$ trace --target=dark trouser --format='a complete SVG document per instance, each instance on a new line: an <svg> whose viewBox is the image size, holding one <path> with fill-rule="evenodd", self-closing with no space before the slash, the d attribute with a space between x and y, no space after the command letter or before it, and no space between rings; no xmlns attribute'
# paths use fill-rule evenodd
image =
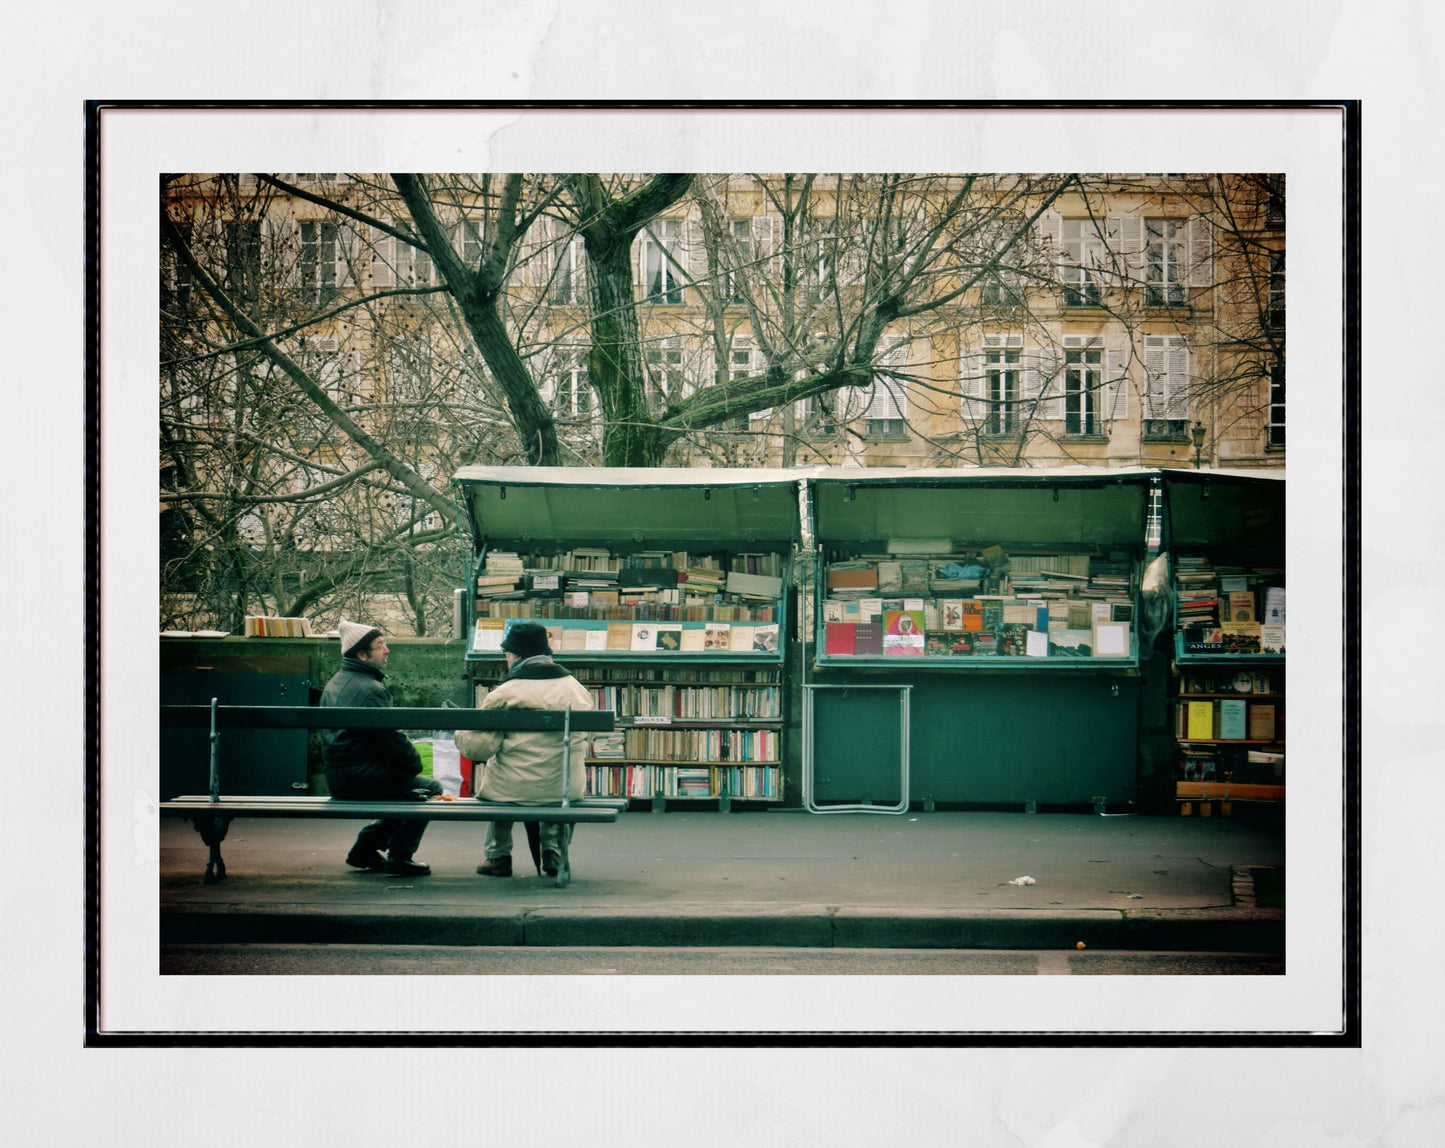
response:
<svg viewBox="0 0 1445 1148"><path fill-rule="evenodd" d="M358 835L353 850L363 852L373 849L385 851L391 860L404 860L412 858L426 829L427 821L419 819L380 819L364 827ZM405 791L420 790L435 796L444 792L441 784L434 779L418 775L406 781ZM345 793L332 795L346 799L393 799L403 796L403 792L356 792L349 790Z"/></svg>

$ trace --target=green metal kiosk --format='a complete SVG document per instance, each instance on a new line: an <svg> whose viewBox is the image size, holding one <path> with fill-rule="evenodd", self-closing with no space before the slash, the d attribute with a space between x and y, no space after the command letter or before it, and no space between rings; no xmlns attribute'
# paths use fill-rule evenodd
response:
<svg viewBox="0 0 1445 1148"><path fill-rule="evenodd" d="M804 737L829 744L828 752L811 754L820 772L808 780L817 805L903 807L1127 804L1135 794L1140 656L1139 588L1144 559L1158 536L1157 471L1145 469L969 470L840 469L810 474L803 532L813 561L804 608L805 686L816 700ZM886 702L871 692L884 685L907 691L909 724L897 752L875 745ZM863 605L857 623L847 621L854 600ZM851 744L873 752L839 752ZM870 628L883 630L881 650ZM926 631L921 648L911 631ZM908 793L895 792L905 777Z"/></svg>

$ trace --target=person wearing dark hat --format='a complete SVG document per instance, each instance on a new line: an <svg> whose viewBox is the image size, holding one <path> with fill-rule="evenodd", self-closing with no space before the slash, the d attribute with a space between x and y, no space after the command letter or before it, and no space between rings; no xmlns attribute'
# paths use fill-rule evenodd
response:
<svg viewBox="0 0 1445 1148"><path fill-rule="evenodd" d="M556 732L459 730L454 735L459 751L482 767L476 794L479 800L527 805L556 803L562 799L562 743ZM510 708L594 710L592 694L554 660L544 627L533 621L513 621L501 643L509 672L482 702L482 709ZM483 862L477 866L478 875L511 877L512 822L494 821L489 824ZM568 827L553 822L538 825L543 873L555 877L561 860L560 836ZM567 797L582 798L585 787L584 763L591 739L584 733L572 733L570 755L571 767Z"/></svg>
<svg viewBox="0 0 1445 1148"><path fill-rule="evenodd" d="M442 786L433 779L421 776L422 764L416 749L400 730L379 729L322 729L322 753L328 787L332 797L357 800L393 800L441 794ZM323 689L321 706L391 708L391 695L383 683L390 652L382 631L342 619L338 626L344 663ZM362 829L346 858L346 864L364 871L414 877L430 874L430 866L412 859L428 822L417 819L379 819Z"/></svg>

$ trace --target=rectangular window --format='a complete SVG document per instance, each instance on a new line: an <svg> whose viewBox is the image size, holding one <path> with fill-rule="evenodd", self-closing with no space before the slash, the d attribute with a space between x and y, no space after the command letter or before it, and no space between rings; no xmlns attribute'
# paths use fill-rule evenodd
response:
<svg viewBox="0 0 1445 1148"><path fill-rule="evenodd" d="M657 219L643 234L643 255L645 300L655 303L679 304L683 302L682 279L682 221L678 219Z"/></svg>
<svg viewBox="0 0 1445 1148"><path fill-rule="evenodd" d="M1180 306L1188 302L1186 284L1187 226L1184 220L1148 217L1145 221L1145 238L1146 304L1150 306Z"/></svg>
<svg viewBox="0 0 1445 1148"><path fill-rule="evenodd" d="M1101 432L1097 414L1102 383L1102 348L1082 348L1065 350L1065 434L1070 435L1093 435Z"/></svg>
<svg viewBox="0 0 1445 1148"><path fill-rule="evenodd" d="M988 349L985 353L985 384L988 403L984 432L993 435L1003 435L1017 433L1020 421L1020 393L1021 351L1016 347Z"/></svg>
<svg viewBox="0 0 1445 1148"><path fill-rule="evenodd" d="M1267 445L1272 448L1284 448L1285 441L1285 368L1283 363L1278 363L1272 368L1270 381L1269 420L1267 434Z"/></svg>
<svg viewBox="0 0 1445 1148"><path fill-rule="evenodd" d="M685 371L684 352L680 340L674 337L663 340L646 351L646 361L654 395L659 399L661 408L680 400L688 394L691 388Z"/></svg>
<svg viewBox="0 0 1445 1148"><path fill-rule="evenodd" d="M746 219L732 219L730 223L730 235L732 242L730 260L732 268L725 273L724 297L728 303L741 303L745 301L745 273L738 269L747 268L753 259L753 221Z"/></svg>
<svg viewBox="0 0 1445 1148"><path fill-rule="evenodd" d="M1286 226L1285 199L1285 174L1277 174L1267 177L1268 183L1266 214L1266 228L1282 228Z"/></svg>
<svg viewBox="0 0 1445 1148"><path fill-rule="evenodd" d="M585 348L562 348L556 357L554 371L553 404L555 411L565 419L589 419L593 411L593 394L587 375Z"/></svg>
<svg viewBox="0 0 1445 1148"><path fill-rule="evenodd" d="M301 246L299 264L301 297L304 302L313 305L324 305L334 300L337 293L338 243L338 227L336 223L318 222L301 222L300 227Z"/></svg>
<svg viewBox="0 0 1445 1148"><path fill-rule="evenodd" d="M480 219L464 218L458 222L457 244L460 250L463 264L469 271L474 272L479 268L483 254L483 223Z"/></svg>
<svg viewBox="0 0 1445 1148"><path fill-rule="evenodd" d="M867 436L871 438L902 438L907 436L907 399L901 374L907 366L908 344L900 340L892 342L880 358L880 371L874 378L872 395L865 413Z"/></svg>
<svg viewBox="0 0 1445 1148"><path fill-rule="evenodd" d="M1269 327L1272 331L1281 333L1285 331L1286 314L1285 297L1285 252L1270 252L1269 297L1267 319Z"/></svg>
<svg viewBox="0 0 1445 1148"><path fill-rule="evenodd" d="M1093 220L1084 218L1064 218L1061 222L1061 275L1064 286L1064 302L1067 307L1098 306L1102 303L1101 269L1104 263L1104 243Z"/></svg>
<svg viewBox="0 0 1445 1148"><path fill-rule="evenodd" d="M557 259L549 294L551 303L558 305L575 305L585 301L587 293L585 280L583 244L582 236L572 235L557 250Z"/></svg>
<svg viewBox="0 0 1445 1148"><path fill-rule="evenodd" d="M1147 440L1162 441L1187 441L1190 397L1190 356L1185 340L1178 336L1149 336L1145 335L1145 363L1146 381L1143 437Z"/></svg>

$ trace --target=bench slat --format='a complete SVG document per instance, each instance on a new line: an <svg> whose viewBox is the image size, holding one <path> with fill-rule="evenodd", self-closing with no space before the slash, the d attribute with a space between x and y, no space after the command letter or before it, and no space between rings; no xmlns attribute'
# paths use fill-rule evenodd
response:
<svg viewBox="0 0 1445 1148"><path fill-rule="evenodd" d="M443 707L301 707L220 705L216 707L216 724L219 729L254 728L288 729L359 728L382 728L415 730L466 729L493 730L560 731L564 728L565 711L553 710L447 708ZM164 725L210 728L212 707L208 705L164 705L159 710ZM571 729L575 732L607 732L615 729L614 711L574 710L571 715Z"/></svg>
<svg viewBox="0 0 1445 1148"><path fill-rule="evenodd" d="M158 803L160 814L172 816L268 817L350 819L396 818L422 820L493 821L576 823L608 823L616 821L619 811L614 805L597 806L575 803L568 806L513 806L462 799L454 801L348 801L325 797L222 798L216 803L203 796L186 796Z"/></svg>

